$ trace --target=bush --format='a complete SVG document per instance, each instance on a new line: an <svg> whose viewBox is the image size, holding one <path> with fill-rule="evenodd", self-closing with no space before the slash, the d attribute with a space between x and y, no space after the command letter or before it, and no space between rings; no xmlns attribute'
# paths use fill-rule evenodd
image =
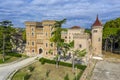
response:
<svg viewBox="0 0 120 80"><path fill-rule="evenodd" d="M69 77L67 73L66 76L65 75L64 80L69 80Z"/></svg>
<svg viewBox="0 0 120 80"><path fill-rule="evenodd" d="M50 71L51 70L47 70L46 73L46 77L49 77Z"/></svg>
<svg viewBox="0 0 120 80"><path fill-rule="evenodd" d="M78 73L76 78L76 75L73 80L80 80L81 74L82 76L83 71L82 71Z"/></svg>
<svg viewBox="0 0 120 80"><path fill-rule="evenodd" d="M42 63L40 64L45 64L45 59L44 58L40 58L39 61Z"/></svg>
<svg viewBox="0 0 120 80"><path fill-rule="evenodd" d="M54 60L50 60L45 58L41 58L38 60L42 63L41 64L49 63L52 64L56 64L56 61ZM70 67L72 67L72 64L70 63L63 62L59 62L59 65ZM77 69L85 70L86 66L84 65L76 64L75 67L79 68Z"/></svg>
<svg viewBox="0 0 120 80"><path fill-rule="evenodd" d="M35 67L31 66L28 68L30 71L31 73L33 71Z"/></svg>
<svg viewBox="0 0 120 80"><path fill-rule="evenodd" d="M22 55L18 53L7 53L7 55L17 57L22 57Z"/></svg>
<svg viewBox="0 0 120 80"><path fill-rule="evenodd" d="M75 67L79 68L77 69L85 70L86 68L86 66L85 65L75 64Z"/></svg>
<svg viewBox="0 0 120 80"><path fill-rule="evenodd" d="M27 74L24 76L24 80L28 80L31 76L31 74Z"/></svg>

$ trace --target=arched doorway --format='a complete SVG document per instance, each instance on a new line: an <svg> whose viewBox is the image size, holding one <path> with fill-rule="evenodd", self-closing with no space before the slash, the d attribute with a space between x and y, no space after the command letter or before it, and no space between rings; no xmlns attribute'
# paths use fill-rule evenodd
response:
<svg viewBox="0 0 120 80"><path fill-rule="evenodd" d="M39 52L40 55L43 51L40 47Z"/></svg>

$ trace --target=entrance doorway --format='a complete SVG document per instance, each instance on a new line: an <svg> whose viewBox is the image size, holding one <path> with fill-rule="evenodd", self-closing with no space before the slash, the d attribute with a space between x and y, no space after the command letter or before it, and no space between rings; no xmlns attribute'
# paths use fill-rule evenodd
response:
<svg viewBox="0 0 120 80"><path fill-rule="evenodd" d="M39 52L40 55L43 51L40 47Z"/></svg>

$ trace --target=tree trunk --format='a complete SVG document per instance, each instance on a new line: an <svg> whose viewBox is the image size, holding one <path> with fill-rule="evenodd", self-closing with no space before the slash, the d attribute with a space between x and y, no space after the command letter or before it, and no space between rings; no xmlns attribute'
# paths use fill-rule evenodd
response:
<svg viewBox="0 0 120 80"><path fill-rule="evenodd" d="M5 60L5 51L4 53L5 45L5 35L3 33L3 63Z"/></svg>
<svg viewBox="0 0 120 80"><path fill-rule="evenodd" d="M111 52L113 52L113 40L112 38L111 45Z"/></svg>
<svg viewBox="0 0 120 80"><path fill-rule="evenodd" d="M74 55L73 53L72 64L72 71L74 72L75 63L74 60Z"/></svg>
<svg viewBox="0 0 120 80"><path fill-rule="evenodd" d="M59 48L57 45L57 52L56 64L56 68L58 68L58 60L59 50L58 52ZM57 44L58 46L58 43L56 43Z"/></svg>
<svg viewBox="0 0 120 80"><path fill-rule="evenodd" d="M105 39L105 53L107 50L107 39Z"/></svg>
<svg viewBox="0 0 120 80"><path fill-rule="evenodd" d="M58 58L57 56L56 63L56 68L58 68Z"/></svg>

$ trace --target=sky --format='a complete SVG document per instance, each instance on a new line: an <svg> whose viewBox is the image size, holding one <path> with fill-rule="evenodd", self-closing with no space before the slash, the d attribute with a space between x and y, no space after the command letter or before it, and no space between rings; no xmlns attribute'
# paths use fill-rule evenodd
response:
<svg viewBox="0 0 120 80"><path fill-rule="evenodd" d="M43 20L61 20L65 18L67 19L67 21L63 26L63 27L68 28L74 26L79 26L85 28L90 28L91 26L94 22L98 13L99 17L99 18L103 25L106 21L120 17L120 0L0 0L0 21L7 20L8 20L12 21L15 27L20 27L24 28L25 27L24 22L27 21L37 21L39 22Z"/></svg>

